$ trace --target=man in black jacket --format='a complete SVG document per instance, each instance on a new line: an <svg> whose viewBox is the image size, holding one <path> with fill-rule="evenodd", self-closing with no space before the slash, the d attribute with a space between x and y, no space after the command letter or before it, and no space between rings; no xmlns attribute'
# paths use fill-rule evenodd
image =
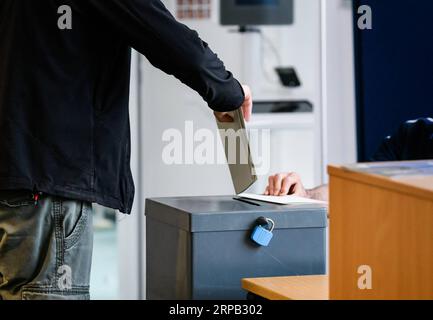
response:
<svg viewBox="0 0 433 320"><path fill-rule="evenodd" d="M159 0L0 0L0 298L13 299L71 298L77 299L88 298L88 290L92 244L91 215L91 202L129 213L133 203L134 189L130 167L130 132L128 106L131 47L145 55L153 65L174 76L199 93L221 121L230 121L229 112L241 107L247 120L251 115L252 102L249 87L242 87L196 32L177 22Z"/></svg>

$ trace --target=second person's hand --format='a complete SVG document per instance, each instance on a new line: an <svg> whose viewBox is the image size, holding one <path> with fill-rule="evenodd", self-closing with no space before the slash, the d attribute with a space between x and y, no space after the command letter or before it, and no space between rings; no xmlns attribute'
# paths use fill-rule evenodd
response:
<svg viewBox="0 0 433 320"><path fill-rule="evenodd" d="M308 197L307 191L305 189L303 185L300 176L296 173L293 172L289 173L282 173L274 175L269 177L268 184L264 194L272 196L277 196L294 195L302 197Z"/></svg>

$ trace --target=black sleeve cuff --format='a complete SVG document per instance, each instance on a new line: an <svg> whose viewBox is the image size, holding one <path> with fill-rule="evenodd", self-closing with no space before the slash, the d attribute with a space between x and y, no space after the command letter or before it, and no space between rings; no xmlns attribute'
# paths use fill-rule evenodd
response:
<svg viewBox="0 0 433 320"><path fill-rule="evenodd" d="M241 107L245 100L245 94L242 86L235 78L231 78L233 79L225 87L223 92L219 92L218 98L213 101L208 101L208 104L211 109L218 112L228 112L236 110Z"/></svg>

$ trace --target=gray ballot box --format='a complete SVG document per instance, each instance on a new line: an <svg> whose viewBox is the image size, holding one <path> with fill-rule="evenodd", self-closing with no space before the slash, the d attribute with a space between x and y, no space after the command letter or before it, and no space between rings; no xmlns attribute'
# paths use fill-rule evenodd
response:
<svg viewBox="0 0 433 320"><path fill-rule="evenodd" d="M160 299L246 299L246 292L241 289L241 278L257 277L326 274L326 242L327 210L325 206L313 204L279 205L255 201L241 202L229 196L220 197L182 197L146 199L146 227L147 299L155 300ZM267 247L256 245L250 237L259 217L271 218L275 223L272 240Z"/></svg>

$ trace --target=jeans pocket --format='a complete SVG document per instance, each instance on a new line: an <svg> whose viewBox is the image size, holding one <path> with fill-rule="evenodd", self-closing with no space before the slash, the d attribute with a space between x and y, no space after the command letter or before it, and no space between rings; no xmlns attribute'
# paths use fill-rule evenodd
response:
<svg viewBox="0 0 433 320"><path fill-rule="evenodd" d="M21 296L22 300L90 300L89 287L75 287L70 290L65 291L50 288L48 287L39 287L32 285L34 286L25 287L22 292Z"/></svg>
<svg viewBox="0 0 433 320"><path fill-rule="evenodd" d="M79 202L74 202L80 204L80 210L66 210L64 220L64 242L65 250L71 249L80 239L89 227L89 223L91 223L91 219L90 215L92 210L91 203L83 201Z"/></svg>

